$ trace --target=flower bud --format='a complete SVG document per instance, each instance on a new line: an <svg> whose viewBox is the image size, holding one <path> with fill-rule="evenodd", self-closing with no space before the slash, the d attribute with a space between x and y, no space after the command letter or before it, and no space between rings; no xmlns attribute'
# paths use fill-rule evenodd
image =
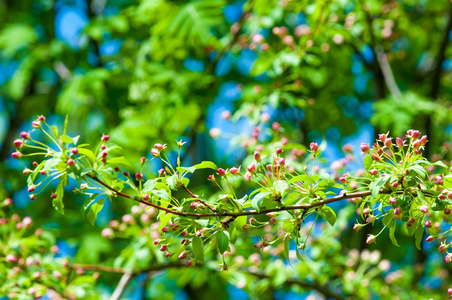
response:
<svg viewBox="0 0 452 300"><path fill-rule="evenodd" d="M435 184L439 185L443 185L444 181L443 180L443 176L441 175L434 177L433 182L434 180Z"/></svg>
<svg viewBox="0 0 452 300"><path fill-rule="evenodd" d="M413 149L419 149L421 145L421 144L420 140L415 140L412 145L413 147Z"/></svg>
<svg viewBox="0 0 452 300"><path fill-rule="evenodd" d="M52 193L51 196L52 199L56 199L57 198L57 194L56 193Z"/></svg>
<svg viewBox="0 0 452 300"><path fill-rule="evenodd" d="M72 159L68 159L67 164L69 167L73 166L74 164L74 160Z"/></svg>
<svg viewBox="0 0 452 300"><path fill-rule="evenodd" d="M153 146L157 149L160 150L164 150L165 147L163 147L165 146L159 143L157 143Z"/></svg>
<svg viewBox="0 0 452 300"><path fill-rule="evenodd" d="M185 251L183 251L179 254L178 259L183 259L187 257L188 255L189 254Z"/></svg>
<svg viewBox="0 0 452 300"><path fill-rule="evenodd" d="M318 143L310 143L310 146L311 152L315 153L313 154L317 153L318 149Z"/></svg>
<svg viewBox="0 0 452 300"><path fill-rule="evenodd" d="M252 164L247 167L247 171L250 173L254 173L256 171L256 167L254 163Z"/></svg>
<svg viewBox="0 0 452 300"><path fill-rule="evenodd" d="M230 173L233 175L238 175L239 173L239 169L234 167L230 169Z"/></svg>
<svg viewBox="0 0 452 300"><path fill-rule="evenodd" d="M139 181L143 180L143 175L141 173L137 172L135 175L136 180Z"/></svg>
<svg viewBox="0 0 452 300"><path fill-rule="evenodd" d="M40 123L36 121L32 121L32 127L35 129L40 129L41 127Z"/></svg>
<svg viewBox="0 0 452 300"><path fill-rule="evenodd" d="M366 240L366 243L369 244L373 243L375 241L376 237L373 235L369 235Z"/></svg>
<svg viewBox="0 0 452 300"><path fill-rule="evenodd" d="M362 152L365 153L369 152L370 149L368 144L364 143L361 143L360 147Z"/></svg>
<svg viewBox="0 0 452 300"><path fill-rule="evenodd" d="M452 211L448 208L445 208L444 210L444 214L449 215L451 212Z"/></svg>
<svg viewBox="0 0 452 300"><path fill-rule="evenodd" d="M165 226L163 226L161 230L163 231L161 232L167 233L168 232L168 228Z"/></svg>
<svg viewBox="0 0 452 300"><path fill-rule="evenodd" d="M397 188L399 184L398 182L393 182L392 185L392 187Z"/></svg>
<svg viewBox="0 0 452 300"><path fill-rule="evenodd" d="M439 194L438 197L438 199L443 200L447 199L445 198L447 197L443 194Z"/></svg>
<svg viewBox="0 0 452 300"><path fill-rule="evenodd" d="M425 226L428 228L431 228L432 226L432 224L430 220L428 220L425 222Z"/></svg>
<svg viewBox="0 0 452 300"><path fill-rule="evenodd" d="M445 260L446 263L450 263L451 262L452 254L452 253L448 253L450 254L446 255Z"/></svg>
<svg viewBox="0 0 452 300"><path fill-rule="evenodd" d="M401 213L401 209L397 207L397 208L394 209L394 214L396 215L400 215Z"/></svg>
<svg viewBox="0 0 452 300"><path fill-rule="evenodd" d="M35 186L34 185L30 185L28 188L28 192L31 193L35 190Z"/></svg>
<svg viewBox="0 0 452 300"><path fill-rule="evenodd" d="M101 233L101 236L104 238L110 239L111 238L114 236L113 230L110 228L107 227L103 229Z"/></svg>
<svg viewBox="0 0 452 300"><path fill-rule="evenodd" d="M378 171L375 169L371 169L370 171L369 169L369 173L374 176L378 174Z"/></svg>
<svg viewBox="0 0 452 300"><path fill-rule="evenodd" d="M13 263L17 262L17 258L15 256L11 255L7 255L6 257L6 261L9 262Z"/></svg>
<svg viewBox="0 0 452 300"><path fill-rule="evenodd" d="M387 140L387 135L385 134L379 134L379 139L381 142L385 142L386 138Z"/></svg>
<svg viewBox="0 0 452 300"><path fill-rule="evenodd" d="M430 243L431 242L434 240L433 236L428 236L426 239L426 241Z"/></svg>
<svg viewBox="0 0 452 300"><path fill-rule="evenodd" d="M275 151L276 154L279 155L282 153L282 149L281 148L277 148Z"/></svg>
<svg viewBox="0 0 452 300"><path fill-rule="evenodd" d="M109 140L110 136L108 135L103 135L101 139L102 142L107 142Z"/></svg>
<svg viewBox="0 0 452 300"><path fill-rule="evenodd" d="M392 140L391 138L387 138L384 142L384 145L389 148L392 147L393 143L392 145Z"/></svg>
<svg viewBox="0 0 452 300"><path fill-rule="evenodd" d="M423 206L419 206L421 207L419 208L421 212L426 213L428 212L428 207L424 205L421 205Z"/></svg>
<svg viewBox="0 0 452 300"><path fill-rule="evenodd" d="M257 151L255 151L254 154L254 159L258 162L262 161L261 160L261 156L259 152Z"/></svg>
<svg viewBox="0 0 452 300"><path fill-rule="evenodd" d="M424 146L427 142L427 137L425 134L420 140L422 146Z"/></svg>
<svg viewBox="0 0 452 300"><path fill-rule="evenodd" d="M24 139L29 139L29 134L27 132L23 131L20 133L20 136Z"/></svg>
<svg viewBox="0 0 452 300"><path fill-rule="evenodd" d="M392 204L396 204L396 198L392 197L389 198L389 203Z"/></svg>
<svg viewBox="0 0 452 300"><path fill-rule="evenodd" d="M167 245L163 245L160 247L160 251L164 252L165 251L168 249Z"/></svg>
<svg viewBox="0 0 452 300"><path fill-rule="evenodd" d="M438 252L440 253L444 253L447 249L445 244L441 244L438 248Z"/></svg>
<svg viewBox="0 0 452 300"><path fill-rule="evenodd" d="M365 208L363 211L363 215L369 215L370 213L370 209L369 208Z"/></svg>
<svg viewBox="0 0 452 300"><path fill-rule="evenodd" d="M222 168L218 168L217 170L217 174L221 176L225 176L226 175L226 171Z"/></svg>
<svg viewBox="0 0 452 300"><path fill-rule="evenodd" d="M404 147L404 143L402 139L397 137L396 139L396 143L399 148L403 148Z"/></svg>
<svg viewBox="0 0 452 300"><path fill-rule="evenodd" d="M249 171L247 171L244 176L244 178L247 182L248 181L251 179L252 175Z"/></svg>
<svg viewBox="0 0 452 300"><path fill-rule="evenodd" d="M145 157L141 157L140 160L141 165L143 165L145 163L146 159Z"/></svg>
<svg viewBox="0 0 452 300"><path fill-rule="evenodd" d="M155 157L159 157L160 155L159 150L155 148L152 148L151 151L151 155Z"/></svg>
<svg viewBox="0 0 452 300"><path fill-rule="evenodd" d="M23 144L22 140L18 139L17 139L13 142L15 147L17 148L21 148L23 145Z"/></svg>
<svg viewBox="0 0 452 300"><path fill-rule="evenodd" d="M20 152L13 152L11 155L12 157L16 159L20 159L22 155Z"/></svg>

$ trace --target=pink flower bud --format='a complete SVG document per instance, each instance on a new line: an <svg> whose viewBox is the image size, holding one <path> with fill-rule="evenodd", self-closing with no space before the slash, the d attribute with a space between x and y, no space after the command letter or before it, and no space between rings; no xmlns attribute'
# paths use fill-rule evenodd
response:
<svg viewBox="0 0 452 300"><path fill-rule="evenodd" d="M434 240L433 236L428 236L426 239L426 241L430 243L431 242Z"/></svg>
<svg viewBox="0 0 452 300"><path fill-rule="evenodd" d="M168 249L167 245L163 245L160 247L160 251L164 252L165 251Z"/></svg>
<svg viewBox="0 0 452 300"><path fill-rule="evenodd" d="M419 206L421 207L419 208L421 212L426 213L428 212L428 207L424 205L421 205L423 206Z"/></svg>
<svg viewBox="0 0 452 300"><path fill-rule="evenodd" d="M108 153L107 151L102 151L101 154L102 157L107 157Z"/></svg>
<svg viewBox="0 0 452 300"><path fill-rule="evenodd" d="M160 155L159 150L155 148L152 148L151 151L151 155L155 157L159 157Z"/></svg>
<svg viewBox="0 0 452 300"><path fill-rule="evenodd" d="M378 174L378 171L375 169L371 169L369 172L370 174L374 176Z"/></svg>
<svg viewBox="0 0 452 300"><path fill-rule="evenodd" d="M369 208L365 208L363 211L363 215L369 215L370 213L370 209Z"/></svg>
<svg viewBox="0 0 452 300"><path fill-rule="evenodd" d="M272 123L272 126L271 126L274 131L278 131L280 128L280 124L277 122Z"/></svg>
<svg viewBox="0 0 452 300"><path fill-rule="evenodd" d="M447 209L444 209L444 213L447 215L448 215L452 212L451 211L449 208L445 208Z"/></svg>
<svg viewBox="0 0 452 300"><path fill-rule="evenodd" d="M71 150L72 154L77 155L79 151L78 150L77 148L72 148Z"/></svg>
<svg viewBox="0 0 452 300"><path fill-rule="evenodd" d="M448 294L452 296L452 288L449 288L448 290Z"/></svg>
<svg viewBox="0 0 452 300"><path fill-rule="evenodd" d="M396 204L396 198L392 197L389 198L389 203L392 204Z"/></svg>
<svg viewBox="0 0 452 300"><path fill-rule="evenodd" d="M412 130L412 132L411 137L415 139L416 139L420 136L420 132L417 130Z"/></svg>
<svg viewBox="0 0 452 300"><path fill-rule="evenodd" d="M38 229L35 231L35 235L39 237L40 236L42 235L43 231L42 229Z"/></svg>
<svg viewBox="0 0 452 300"><path fill-rule="evenodd" d="M444 181L443 180L443 176L441 175L434 177L434 179L433 179L435 183L435 184L439 185L443 185Z"/></svg>
<svg viewBox="0 0 452 300"><path fill-rule="evenodd" d="M369 244L373 243L375 241L376 237L373 235L369 235L366 240L366 243Z"/></svg>
<svg viewBox="0 0 452 300"><path fill-rule="evenodd" d="M34 129L38 129L42 127L41 126L40 123L36 121L32 121L32 126Z"/></svg>
<svg viewBox="0 0 452 300"><path fill-rule="evenodd" d="M4 201L4 205L9 206L10 206L14 203L13 202L11 198L6 198Z"/></svg>
<svg viewBox="0 0 452 300"><path fill-rule="evenodd" d="M24 145L23 144L22 140L18 139L17 139L13 142L15 147L20 148Z"/></svg>
<svg viewBox="0 0 452 300"><path fill-rule="evenodd" d="M163 147L165 146L159 143L157 143L153 146L157 149L160 150L164 150L165 147Z"/></svg>
<svg viewBox="0 0 452 300"><path fill-rule="evenodd" d="M170 252L166 252L165 255L166 257L170 257L172 254Z"/></svg>
<svg viewBox="0 0 452 300"><path fill-rule="evenodd" d="M43 122L45 121L45 117L42 115L38 117L38 121Z"/></svg>
<svg viewBox="0 0 452 300"><path fill-rule="evenodd" d="M104 144L100 146L101 151L102 150L105 150L106 148L106 144L105 146Z"/></svg>
<svg viewBox="0 0 452 300"><path fill-rule="evenodd" d="M52 199L56 199L58 196L56 193L52 193L51 196Z"/></svg>
<svg viewBox="0 0 452 300"><path fill-rule="evenodd" d="M450 263L451 261L452 255L450 252L447 256L446 254L445 261L446 263Z"/></svg>
<svg viewBox="0 0 452 300"><path fill-rule="evenodd" d="M251 231L252 229L252 228L250 224L246 224L242 226L243 230L246 231Z"/></svg>
<svg viewBox="0 0 452 300"><path fill-rule="evenodd" d="M162 168L163 169L159 169L159 175L162 176L165 174L165 170Z"/></svg>
<svg viewBox="0 0 452 300"><path fill-rule="evenodd" d="M73 166L74 164L74 160L72 159L68 159L67 164L69 167Z"/></svg>
<svg viewBox="0 0 452 300"><path fill-rule="evenodd" d="M26 132L24 131L20 133L20 136L24 139L29 139L29 134Z"/></svg>
<svg viewBox="0 0 452 300"><path fill-rule="evenodd" d="M112 229L107 227L102 230L101 235L103 238L107 238L108 239L112 238L114 234Z"/></svg>
<svg viewBox="0 0 452 300"><path fill-rule="evenodd" d="M51 252L55 254L59 251L59 247L56 245L55 245L51 247Z"/></svg>
<svg viewBox="0 0 452 300"><path fill-rule="evenodd" d="M110 136L108 135L103 135L101 139L102 142L107 142L109 140Z"/></svg>
<svg viewBox="0 0 452 300"><path fill-rule="evenodd" d="M392 147L393 143L392 145L392 140L391 138L387 138L384 142L384 145L389 148Z"/></svg>
<svg viewBox="0 0 452 300"><path fill-rule="evenodd" d="M421 145L421 144L420 140L417 140L413 142L413 149L419 149Z"/></svg>
<svg viewBox="0 0 452 300"><path fill-rule="evenodd" d="M254 163L252 164L247 167L247 171L250 173L254 173L256 171L256 167Z"/></svg>
<svg viewBox="0 0 452 300"><path fill-rule="evenodd" d="M136 180L139 181L143 180L143 175L141 173L137 172L135 175Z"/></svg>
<svg viewBox="0 0 452 300"><path fill-rule="evenodd" d="M227 175L226 174L226 171L222 168L218 168L217 171L218 175L223 176Z"/></svg>
<svg viewBox="0 0 452 300"><path fill-rule="evenodd" d="M22 222L25 227L27 227L31 225L32 223L32 219L28 216L24 217L24 218Z"/></svg>
<svg viewBox="0 0 452 300"><path fill-rule="evenodd" d="M36 199L36 195L34 194L30 194L32 195L29 195L30 200L32 201Z"/></svg>
<svg viewBox="0 0 452 300"><path fill-rule="evenodd" d="M188 255L189 254L185 251L183 251L179 254L178 259L183 259L187 257Z"/></svg>
<svg viewBox="0 0 452 300"><path fill-rule="evenodd" d="M191 203L190 203L189 207L192 209L196 210L199 204L197 202L193 202Z"/></svg>
<svg viewBox="0 0 452 300"><path fill-rule="evenodd" d="M422 146L424 146L427 142L427 137L425 134L420 140Z"/></svg>
<svg viewBox="0 0 452 300"><path fill-rule="evenodd" d="M233 175L235 175L239 174L239 169L234 167L230 169L230 173Z"/></svg>
<svg viewBox="0 0 452 300"><path fill-rule="evenodd" d="M258 162L262 161L261 160L261 156L259 152L257 151L255 151L254 154L254 159Z"/></svg>
<svg viewBox="0 0 452 300"><path fill-rule="evenodd" d="M447 197L443 194L439 194L438 197L440 200L445 200L446 198Z"/></svg>
<svg viewBox="0 0 452 300"><path fill-rule="evenodd" d="M231 112L227 110L223 111L221 114L221 118L225 120L228 120L231 116Z"/></svg>
<svg viewBox="0 0 452 300"><path fill-rule="evenodd" d="M385 142L385 141L387 137L387 135L385 134L379 134L379 139L381 142Z"/></svg>
<svg viewBox="0 0 452 300"><path fill-rule="evenodd" d="M33 296L36 294L36 289L34 287L30 287L28 290L28 293Z"/></svg>
<svg viewBox="0 0 452 300"><path fill-rule="evenodd" d="M270 225L274 225L278 223L277 222L276 218L272 217L271 219L270 217L269 223Z"/></svg>
<svg viewBox="0 0 452 300"><path fill-rule="evenodd" d="M30 185L28 188L28 192L31 193L35 190L35 186L34 185Z"/></svg>
<svg viewBox="0 0 452 300"><path fill-rule="evenodd" d="M9 262L13 263L17 262L17 258L15 256L11 255L7 255L6 257L6 261Z"/></svg>
<svg viewBox="0 0 452 300"><path fill-rule="evenodd" d="M168 232L168 228L165 226L164 227L163 226L161 230L163 231L161 232L167 233Z"/></svg>
<svg viewBox="0 0 452 300"><path fill-rule="evenodd" d="M370 149L368 144L364 143L363 142L360 146L362 152L365 153L369 152Z"/></svg>
<svg viewBox="0 0 452 300"><path fill-rule="evenodd" d="M277 155L280 155L282 153L282 149L281 148L277 148L275 151Z"/></svg>
<svg viewBox="0 0 452 300"><path fill-rule="evenodd" d="M404 147L404 143L402 139L397 137L396 139L396 143L399 148L400 148Z"/></svg>
<svg viewBox="0 0 452 300"><path fill-rule="evenodd" d="M397 207L397 208L394 209L394 214L396 215L400 215L401 213L401 209Z"/></svg>
<svg viewBox="0 0 452 300"><path fill-rule="evenodd" d="M186 268L187 267L190 267L194 265L193 261L189 260L185 263Z"/></svg>
<svg viewBox="0 0 452 300"><path fill-rule="evenodd" d="M444 253L446 250L447 249L445 244L441 244L438 248L438 252L440 253Z"/></svg>
<svg viewBox="0 0 452 300"><path fill-rule="evenodd" d="M145 163L146 159L145 157L141 157L140 159L140 163L143 165Z"/></svg>
<svg viewBox="0 0 452 300"><path fill-rule="evenodd" d="M20 159L22 155L20 152L13 152L11 156L16 159Z"/></svg>
<svg viewBox="0 0 452 300"><path fill-rule="evenodd" d="M318 143L310 143L310 148L312 153L313 151L314 155L318 150Z"/></svg>
<svg viewBox="0 0 452 300"><path fill-rule="evenodd" d="M378 155L374 154L373 153L372 158L373 160L377 161L381 161L381 159Z"/></svg>

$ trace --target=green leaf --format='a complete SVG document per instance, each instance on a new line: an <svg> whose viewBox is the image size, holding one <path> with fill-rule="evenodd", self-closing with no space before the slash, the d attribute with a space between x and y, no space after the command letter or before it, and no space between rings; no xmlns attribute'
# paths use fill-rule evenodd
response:
<svg viewBox="0 0 452 300"><path fill-rule="evenodd" d="M218 168L215 163L214 163L210 161L204 161L200 163L193 166L196 170L201 169L210 169L217 170Z"/></svg>
<svg viewBox="0 0 452 300"><path fill-rule="evenodd" d="M439 166L443 168L447 168L446 169L448 168L447 165L445 165L442 161L438 161L432 164L438 166Z"/></svg>
<svg viewBox="0 0 452 300"><path fill-rule="evenodd" d="M61 177L60 176L60 181L57 187L56 192L57 197L52 200L52 204L53 206L56 210L57 211L63 214L64 214L64 206L63 202L64 190L64 178L61 178L66 176L68 175L66 175Z"/></svg>
<svg viewBox="0 0 452 300"><path fill-rule="evenodd" d="M94 162L96 159L93 152L91 150L84 148L77 147L79 148L77 148L79 153L79 154L84 155L92 162Z"/></svg>
<svg viewBox="0 0 452 300"><path fill-rule="evenodd" d="M270 68L273 62L272 60L267 57L261 56L257 58L254 63L250 73L250 76L257 76L262 74Z"/></svg>
<svg viewBox="0 0 452 300"><path fill-rule="evenodd" d="M321 210L321 212L322 216L326 219L331 226L334 226L335 223L337 218L335 212L329 207L324 205Z"/></svg>
<svg viewBox="0 0 452 300"><path fill-rule="evenodd" d="M228 234L224 231L217 231L215 235L216 235L218 249L222 255L228 248L229 242L229 238Z"/></svg>
<svg viewBox="0 0 452 300"><path fill-rule="evenodd" d="M177 181L176 180L176 174L175 174L171 176L166 178L167 185L173 190L177 190L176 185Z"/></svg>
<svg viewBox="0 0 452 300"><path fill-rule="evenodd" d="M263 201L268 194L268 192L260 192L262 193L258 193L252 200L251 203L252 207L258 211L260 211L260 208L263 202Z"/></svg>
<svg viewBox="0 0 452 300"><path fill-rule="evenodd" d="M62 141L67 144L74 143L74 141L69 136L63 135L61 136L60 137L61 141Z"/></svg>
<svg viewBox="0 0 452 300"><path fill-rule="evenodd" d="M89 196L85 201L82 208L84 212L85 211L91 206L89 205L93 204L95 202L98 195L99 194L93 194Z"/></svg>
<svg viewBox="0 0 452 300"><path fill-rule="evenodd" d="M396 221L394 220L391 224L390 228L389 229L389 235L391 240L393 244L394 245L398 247L400 247L395 237Z"/></svg>
<svg viewBox="0 0 452 300"><path fill-rule="evenodd" d="M421 250L421 243L423 239L424 232L424 228L423 224L419 223L417 228L415 232L415 244L417 249L420 250Z"/></svg>
<svg viewBox="0 0 452 300"><path fill-rule="evenodd" d="M289 186L287 182L284 180L278 180L273 183L273 187L274 187L276 191L280 192L281 195L285 195L284 194L287 190Z"/></svg>
<svg viewBox="0 0 452 300"><path fill-rule="evenodd" d="M89 222L93 225L97 218L98 213L102 210L104 204L105 198L103 198L91 205L91 207L87 215L87 218Z"/></svg>
<svg viewBox="0 0 452 300"><path fill-rule="evenodd" d="M161 189L163 190L152 190L151 193L158 197L167 201L168 202L170 201L170 197L167 190Z"/></svg>
<svg viewBox="0 0 452 300"><path fill-rule="evenodd" d="M234 224L236 228L238 232L243 231L243 227L247 222L247 216L240 216L236 218L235 217Z"/></svg>
<svg viewBox="0 0 452 300"><path fill-rule="evenodd" d="M290 183L299 182L307 182L315 184L315 181L310 177L312 176L306 175L299 175L294 177L289 181L289 185Z"/></svg>
<svg viewBox="0 0 452 300"><path fill-rule="evenodd" d="M197 236L194 236L192 240L192 245L194 257L199 261L202 262L204 262L204 253L203 244L201 238Z"/></svg>
<svg viewBox="0 0 452 300"><path fill-rule="evenodd" d="M130 167L132 167L132 165L126 157L122 156L118 157L116 157L111 159L107 159L107 164L122 165Z"/></svg>
<svg viewBox="0 0 452 300"><path fill-rule="evenodd" d="M284 238L284 254L286 258L290 265L289 251L290 241L290 235L291 234L287 233Z"/></svg>
<svg viewBox="0 0 452 300"><path fill-rule="evenodd" d="M425 168L417 164L415 164L411 166L406 169L411 170L412 170L417 173L420 177L424 179L425 178L429 175L427 173L425 169Z"/></svg>
<svg viewBox="0 0 452 300"><path fill-rule="evenodd" d="M366 170L369 170L371 168L373 161L372 157L370 155L366 155L364 158L364 166Z"/></svg>

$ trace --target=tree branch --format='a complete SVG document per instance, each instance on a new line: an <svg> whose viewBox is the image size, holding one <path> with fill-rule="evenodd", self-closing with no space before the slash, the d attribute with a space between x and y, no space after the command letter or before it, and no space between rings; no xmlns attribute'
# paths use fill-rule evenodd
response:
<svg viewBox="0 0 452 300"><path fill-rule="evenodd" d="M319 199L319 201L309 204L305 203L296 205L283 206L275 208L256 210L252 210L240 212L233 212L221 211L209 213L196 213L169 209L147 201L137 197L132 197L111 187L96 177L88 174L85 175L88 176L117 195L124 197L167 212L180 216L200 218L206 218L230 216L234 217L266 214L270 212L287 211L292 210L303 209L305 210L343 200L353 198L358 198L370 196L373 193L370 191L347 193L338 196L327 198ZM379 193L386 194L391 193L391 190L382 189Z"/></svg>
<svg viewBox="0 0 452 300"><path fill-rule="evenodd" d="M119 299L126 288L131 279L134 277L134 274L130 272L128 272L123 274L118 285L113 293L110 298L110 300L117 300Z"/></svg>
<svg viewBox="0 0 452 300"><path fill-rule="evenodd" d="M198 199L198 195L193 194L185 185L182 185L183 188L189 193L192 198L196 198L196 201L208 207L211 211L216 212L216 210L214 208L204 201L200 199Z"/></svg>
<svg viewBox="0 0 452 300"><path fill-rule="evenodd" d="M397 100L401 98L401 92L396 83L392 70L382 46L377 46L375 50L377 56L376 57L383 75L384 80L386 84L386 85L394 99Z"/></svg>

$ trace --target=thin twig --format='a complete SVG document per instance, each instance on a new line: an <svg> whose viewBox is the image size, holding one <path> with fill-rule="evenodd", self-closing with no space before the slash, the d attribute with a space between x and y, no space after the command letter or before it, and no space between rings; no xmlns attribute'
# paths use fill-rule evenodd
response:
<svg viewBox="0 0 452 300"><path fill-rule="evenodd" d="M309 209L331 203L347 199L365 197L372 195L371 191L349 193L345 193L341 195L329 198L320 199L319 201L309 204L305 203L296 205L284 206L275 208L256 210L252 210L240 212L227 212L227 211L207 213L196 213L183 211L183 212L170 209L158 205L141 199L136 197L131 197L130 195L120 192L98 179L97 177L87 174L91 178L100 184L112 191L116 194L133 200L155 208L160 209L173 214L186 217L205 218L220 217L229 216L236 217L240 216L257 215L265 214L270 212L287 211L301 209ZM391 190L382 189L379 193L386 194L391 193Z"/></svg>
<svg viewBox="0 0 452 300"><path fill-rule="evenodd" d="M400 90L398 87L393 74L392 70L382 46L378 45L375 49L375 50L377 57L376 57L383 75L383 77L387 87L394 98L395 100L399 100L400 99L402 95Z"/></svg>
<svg viewBox="0 0 452 300"><path fill-rule="evenodd" d="M118 285L113 293L110 298L110 300L117 300L119 299L126 288L131 279L132 279L134 275L132 272L128 272L123 274Z"/></svg>
<svg viewBox="0 0 452 300"><path fill-rule="evenodd" d="M194 194L184 185L181 186L189 193L192 198L196 198L196 201L208 207L212 212L216 212L216 210L214 208L204 201L200 199L198 199L199 196Z"/></svg>

